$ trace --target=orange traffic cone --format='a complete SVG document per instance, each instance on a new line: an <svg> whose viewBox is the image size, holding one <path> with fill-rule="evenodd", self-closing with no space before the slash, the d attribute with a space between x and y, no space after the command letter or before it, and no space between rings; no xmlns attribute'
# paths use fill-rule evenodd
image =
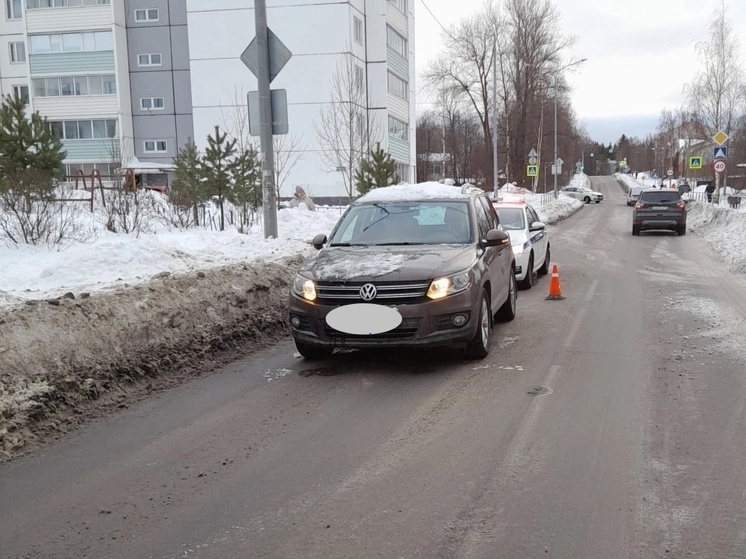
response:
<svg viewBox="0 0 746 559"><path fill-rule="evenodd" d="M552 272L549 294L546 300L562 300L566 298L562 296L560 282L558 265L554 264Z"/></svg>

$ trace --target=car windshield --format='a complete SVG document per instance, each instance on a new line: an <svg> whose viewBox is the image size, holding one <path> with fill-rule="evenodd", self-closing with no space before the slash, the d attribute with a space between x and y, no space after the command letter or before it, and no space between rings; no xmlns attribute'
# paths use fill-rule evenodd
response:
<svg viewBox="0 0 746 559"><path fill-rule="evenodd" d="M524 213L521 208L511 208L499 207L497 211L502 226L504 230L522 230L525 228Z"/></svg>
<svg viewBox="0 0 746 559"><path fill-rule="evenodd" d="M424 201L420 202L385 202L352 206L335 229L330 240L330 246L436 244L468 244L472 242L469 207L467 202L441 201Z"/></svg>
<svg viewBox="0 0 746 559"><path fill-rule="evenodd" d="M640 197L640 200L646 203L667 203L678 202L680 198L679 192L675 190L665 191L661 191L643 192Z"/></svg>

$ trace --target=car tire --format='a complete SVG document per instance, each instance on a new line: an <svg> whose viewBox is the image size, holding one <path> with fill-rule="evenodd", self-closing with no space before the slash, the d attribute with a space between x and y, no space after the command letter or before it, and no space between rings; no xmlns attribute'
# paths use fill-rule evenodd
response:
<svg viewBox="0 0 746 559"><path fill-rule="evenodd" d="M640 232L640 226L638 225L633 225L632 228L632 235L635 236L639 236Z"/></svg>
<svg viewBox="0 0 746 559"><path fill-rule="evenodd" d="M469 343L465 351L466 357L470 359L482 359L487 356L489 352L492 330L492 325L489 296L486 291L483 290L480 303L480 308L477 331L474 337Z"/></svg>
<svg viewBox="0 0 746 559"><path fill-rule="evenodd" d="M534 264L534 256L532 251L529 257L525 278L520 282L520 288L526 290L530 289L534 284L534 270L533 272Z"/></svg>
<svg viewBox="0 0 746 559"><path fill-rule="evenodd" d="M590 196L589 198L587 195L584 199L584 202L588 204L591 202Z"/></svg>
<svg viewBox="0 0 746 559"><path fill-rule="evenodd" d="M550 265L551 257L550 245L548 245L546 251L544 261L542 265L538 271L539 275L544 275L548 274Z"/></svg>
<svg viewBox="0 0 746 559"><path fill-rule="evenodd" d="M506 322L511 321L515 318L516 314L517 290L517 284L514 270L511 268L509 284L509 294L507 299L497 312L496 317L499 321Z"/></svg>
<svg viewBox="0 0 746 559"><path fill-rule="evenodd" d="M333 353L333 348L331 347L312 344L307 343L296 340L295 344L298 351L303 357L309 360L316 360L328 357Z"/></svg>
<svg viewBox="0 0 746 559"><path fill-rule="evenodd" d="M677 231L678 236L682 236L686 234L686 225L682 225L678 226L676 231Z"/></svg>

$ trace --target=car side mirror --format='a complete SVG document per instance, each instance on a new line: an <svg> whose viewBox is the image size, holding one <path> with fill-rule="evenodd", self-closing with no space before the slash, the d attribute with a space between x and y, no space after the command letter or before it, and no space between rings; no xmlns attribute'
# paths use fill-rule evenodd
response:
<svg viewBox="0 0 746 559"><path fill-rule="evenodd" d="M532 223L529 228L529 231L543 231L546 227L544 223L543 223L539 221Z"/></svg>
<svg viewBox="0 0 746 559"><path fill-rule="evenodd" d="M315 249L319 250L326 244L327 240L328 240L326 235L324 234L319 234L314 237L312 243Z"/></svg>
<svg viewBox="0 0 746 559"><path fill-rule="evenodd" d="M510 239L509 235L505 232L498 229L493 229L488 231L485 237L481 242L482 247L499 246L510 245Z"/></svg>

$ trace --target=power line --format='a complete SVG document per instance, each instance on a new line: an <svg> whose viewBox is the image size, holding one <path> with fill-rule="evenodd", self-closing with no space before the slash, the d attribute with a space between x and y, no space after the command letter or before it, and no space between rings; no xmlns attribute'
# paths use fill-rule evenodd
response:
<svg viewBox="0 0 746 559"><path fill-rule="evenodd" d="M436 22L447 35L451 36L450 32L445 28L431 10L426 3L425 0L420 0L422 4Z"/></svg>

